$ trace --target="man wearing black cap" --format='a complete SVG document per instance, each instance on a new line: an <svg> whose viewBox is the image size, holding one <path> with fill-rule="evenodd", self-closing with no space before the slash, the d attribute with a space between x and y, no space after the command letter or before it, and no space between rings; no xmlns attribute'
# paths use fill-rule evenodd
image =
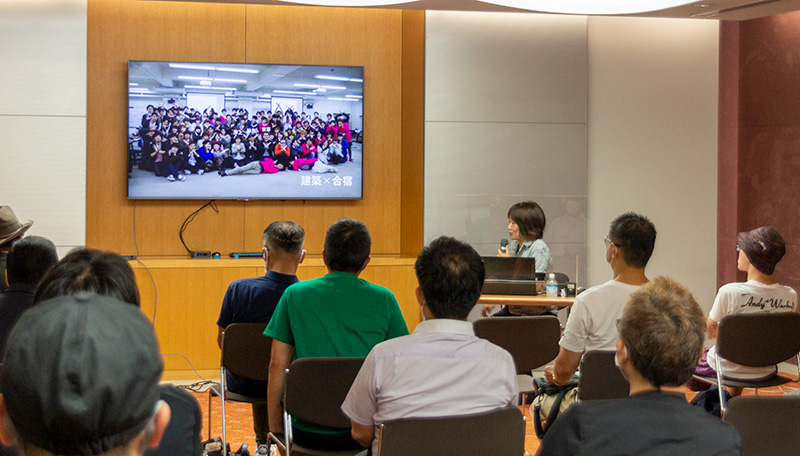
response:
<svg viewBox="0 0 800 456"><path fill-rule="evenodd" d="M6 268L6 263L7 255L12 243L21 238L24 234L32 225L34 221L28 220L25 224L21 223L10 206L0 206L0 292L4 292L7 286L3 278Z"/></svg>
<svg viewBox="0 0 800 456"><path fill-rule="evenodd" d="M772 226L763 226L751 231L738 233L736 247L738 252L737 269L747 273L747 281L727 284L719 289L707 321L707 338L716 339L719 322L723 317L732 314L763 312L791 312L796 310L797 294L792 288L777 283L771 278L776 266L785 253L785 243L780 234ZM759 368L741 366L721 359L725 376L741 380L760 380L776 376L778 371L775 366ZM711 372L702 372L716 365L716 356L715 345L708 350L706 359L702 360L699 368L703 375ZM727 388L733 397L741 393L742 388Z"/></svg>
<svg viewBox="0 0 800 456"><path fill-rule="evenodd" d="M3 365L2 395L0 399L0 441L7 445L15 444L22 455L141 455L147 447L156 447L170 418L170 407L159 400L158 384L163 365L153 327L137 308L112 298L86 293L45 301L24 313L8 340Z"/></svg>

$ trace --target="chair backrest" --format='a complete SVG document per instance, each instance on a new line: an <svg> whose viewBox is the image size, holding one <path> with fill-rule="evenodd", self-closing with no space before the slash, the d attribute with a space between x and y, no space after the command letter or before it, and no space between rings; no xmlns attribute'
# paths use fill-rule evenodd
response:
<svg viewBox="0 0 800 456"><path fill-rule="evenodd" d="M513 357L518 374L525 374L553 360L559 352L558 342L561 335L560 325L556 316L518 316L516 317L492 317L475 320L473 324L476 336L483 338L508 351Z"/></svg>
<svg viewBox="0 0 800 456"><path fill-rule="evenodd" d="M430 456L480 454L496 456L520 456L524 454L525 428L525 420L519 408L511 406L494 411L475 415L453 417L406 419L387 422L381 425L378 456Z"/></svg>
<svg viewBox="0 0 800 456"><path fill-rule="evenodd" d="M560 272L553 272L556 281L560 284L566 283L569 282L569 277L567 274Z"/></svg>
<svg viewBox="0 0 800 456"><path fill-rule="evenodd" d="M800 454L800 433L792 431L800 420L800 396L738 396L729 401L724 420L734 425L739 432L742 440L742 456L748 456L790 454Z"/></svg>
<svg viewBox="0 0 800 456"><path fill-rule="evenodd" d="M302 358L292 362L287 370L285 387L284 406L287 412L294 417L319 425L336 428L350 428L350 420L342 412L340 408L365 358Z"/></svg>
<svg viewBox="0 0 800 456"><path fill-rule="evenodd" d="M630 385L614 362L616 351L591 350L583 354L580 367L578 394L580 400L587 400L621 398L628 397Z"/></svg>
<svg viewBox="0 0 800 456"><path fill-rule="evenodd" d="M769 313L735 314L726 316L720 321L716 346L716 351L722 358L735 363L747 366L759 367L772 366L797 355L800 350L800 314L793 312L771 312Z"/></svg>
<svg viewBox="0 0 800 456"><path fill-rule="evenodd" d="M222 343L221 366L232 373L245 378L266 382L268 380L271 355L271 345L272 339L263 334L267 323L233 323L225 328Z"/></svg>

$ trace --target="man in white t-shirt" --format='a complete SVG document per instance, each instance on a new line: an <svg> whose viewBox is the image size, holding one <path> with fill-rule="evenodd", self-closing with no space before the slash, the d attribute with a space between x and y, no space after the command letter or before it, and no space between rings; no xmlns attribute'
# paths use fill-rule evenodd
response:
<svg viewBox="0 0 800 456"><path fill-rule="evenodd" d="M559 343L561 347L553 365L545 367L545 378L551 382L562 384L570 380L574 375L580 364L582 354L591 350L615 350L618 337L616 324L631 293L648 281L644 270L653 252L656 236L655 226L644 216L630 212L617 217L611 224L609 232L605 239L606 259L612 270L613 279L589 289L577 296L573 305L562 337Z"/></svg>
<svg viewBox="0 0 800 456"><path fill-rule="evenodd" d="M780 235L772 226L764 226L748 232L740 232L737 236L737 248L738 254L737 269L747 273L747 282L737 282L724 285L719 289L707 321L707 338L716 339L719 322L723 317L732 314L764 312L792 312L797 310L797 293L791 288L774 282L772 276L776 265L785 254L785 243ZM722 369L726 377L742 380L759 380L775 376L777 371L775 366L757 368L742 366L721 359ZM708 365L713 369L716 364L715 346L711 346L707 354ZM741 394L741 388L729 388L732 395Z"/></svg>
<svg viewBox="0 0 800 456"><path fill-rule="evenodd" d="M415 292L425 318L410 335L395 338L376 345L368 355L342 406L342 410L351 420L353 438L366 447L372 446L372 454L377 454L379 426L383 422L403 418L456 416L486 412L517 403L516 371L512 357L507 351L474 335L472 324L465 321L480 295L485 273L481 257L470 245L449 237L440 237L423 249L416 261L415 269L419 284Z"/></svg>

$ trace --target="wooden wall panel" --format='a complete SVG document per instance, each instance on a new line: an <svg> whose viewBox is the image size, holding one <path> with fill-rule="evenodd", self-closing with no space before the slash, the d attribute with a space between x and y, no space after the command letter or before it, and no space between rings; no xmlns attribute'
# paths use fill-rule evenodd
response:
<svg viewBox="0 0 800 456"><path fill-rule="evenodd" d="M155 311L155 329L161 345L162 353L177 353L186 357L197 370L215 369L219 367L219 350L216 343L217 328L216 323L225 293L230 282L238 279L261 276L263 272L263 261L258 259L232 259L206 260L143 258L141 263L131 262L140 291L143 311L151 320ZM375 257L361 275L364 279L389 288L395 294L409 329L413 330L421 320L420 308L413 293L417 285L413 268L414 258L387 258ZM307 280L323 276L328 272L321 258L316 256L307 259L299 268L297 274L300 280ZM180 356L166 356L164 367L168 370L188 370L191 366Z"/></svg>
<svg viewBox="0 0 800 456"><path fill-rule="evenodd" d="M416 216L422 217L424 206L424 173L420 172L424 162L424 134L425 118L424 114L425 92L424 86L425 74L425 60L416 57L425 55L425 16L409 11L403 11L403 41L402 99L403 106L402 119L402 157L401 170L402 174L401 231L401 254L416 256L424 243L423 224L416 221Z"/></svg>
<svg viewBox="0 0 800 456"><path fill-rule="evenodd" d="M303 8L299 15L297 7L250 5L247 10L248 35L247 60L252 63L323 64L363 66L365 71L364 142L364 199L359 201L256 202L247 206L247 219L258 219L261 223L246 223L246 242L258 241L266 223L281 216L297 222L307 230L306 249L313 254L321 253L325 232L330 224L341 217L351 217L364 221L371 230L374 254L400 253L400 226L401 172L401 128L402 12L390 10L319 8ZM307 34L297 31L312 31L313 39L303 39Z"/></svg>
<svg viewBox="0 0 800 456"><path fill-rule="evenodd" d="M133 201L126 200L126 188L127 70L127 60L173 60L238 62L244 60L245 7L241 5L196 4L165 2L140 2L120 0L90 0L88 4L87 63L87 245L129 254L135 251L133 236ZM146 255L185 254L178 237L178 231L184 219L205 202L191 201L138 201L136 211L136 232L140 253ZM197 250L242 251L243 202L219 202L220 214L216 218L208 214L200 215L186 234L192 248Z"/></svg>
<svg viewBox="0 0 800 456"><path fill-rule="evenodd" d="M357 218L368 224L373 238L373 254L398 254L419 251L422 234L401 241L402 230L422 232L421 141L409 142L416 165L405 166L404 110L413 110L412 119L424 117L422 100L404 105L403 91L406 84L421 94L424 78L404 78L404 67L424 68L424 49L417 46L415 52L403 52L404 36L415 32L417 42L424 42L424 13L381 10L170 2L140 2L124 0L88 0L87 135L87 245L131 254L135 251L133 236L133 202L126 199L126 143L127 60L165 60L352 65L365 66L365 140L364 199L359 201L218 201L219 213L206 208L189 227L184 237L191 249L223 252L260 250L261 233L269 222L285 218L300 223L307 231L306 249L313 254L321 253L325 230L334 220L346 216ZM139 201L136 205L136 235L141 255L184 255L185 251L177 236L183 220L206 201ZM403 206L403 201L418 201L417 205ZM415 27L403 26L410 17ZM403 179L412 179L411 185L404 184Z"/></svg>

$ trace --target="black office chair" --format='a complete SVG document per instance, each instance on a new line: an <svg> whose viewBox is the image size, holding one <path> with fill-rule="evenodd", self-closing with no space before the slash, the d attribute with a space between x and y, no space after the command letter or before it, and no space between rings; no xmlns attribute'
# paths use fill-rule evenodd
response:
<svg viewBox="0 0 800 456"><path fill-rule="evenodd" d="M581 362L578 391L578 398L583 401L601 399L623 398L629 396L630 385L614 362L616 352L612 350L606 351L592 350L583 354Z"/></svg>
<svg viewBox="0 0 800 456"><path fill-rule="evenodd" d="M561 331L559 321L556 316L531 316L482 318L474 321L473 325L476 336L483 338L508 351L512 356L515 363L520 394L533 393L534 389L531 371L543 366L554 359L558 355L559 349L558 342L561 336Z"/></svg>
<svg viewBox="0 0 800 456"><path fill-rule="evenodd" d="M761 388L776 386L800 379L800 314L792 312L772 312L770 313L737 314L725 316L719 323L716 345L717 361L716 366L711 366L717 371L717 378L694 376L699 380L710 383L716 383L718 387L722 414L724 415L726 408L723 386L749 388ZM780 375L764 381L739 381L723 378L724 374L719 358L741 365L753 367L763 367L774 366L790 358L795 358L798 362L798 375L794 380Z"/></svg>
<svg viewBox="0 0 800 456"><path fill-rule="evenodd" d="M377 456L422 456L465 455L470 454L500 456L521 456L525 451L525 419L518 407L509 406L495 411L473 415L450 417L405 419L386 422L380 426Z"/></svg>
<svg viewBox="0 0 800 456"><path fill-rule="evenodd" d="M560 272L553 272L556 281L560 284L564 284L568 282L569 282L569 278L567 274Z"/></svg>
<svg viewBox="0 0 800 456"><path fill-rule="evenodd" d="M213 396L221 396L221 407L223 456L226 455L226 424L225 405L226 401L267 404L266 390L263 397L252 397L239 394L228 391L226 380L226 370L240 377L263 382L268 381L272 339L263 334L266 327L266 323L234 323L225 328L222 339L220 367L220 382L212 384L208 391L209 410L208 419L209 439L211 431L211 401Z"/></svg>
<svg viewBox="0 0 800 456"><path fill-rule="evenodd" d="M341 406L365 358L302 358L292 362L286 372L283 407L284 434L269 433L269 440L278 445L283 454L287 454L287 450L313 456L353 456L364 449L338 451L307 448L293 442L292 423L293 417L315 425L349 431L351 426L350 420L341 412Z"/></svg>
<svg viewBox="0 0 800 456"><path fill-rule="evenodd" d="M792 431L800 420L800 396L739 396L730 400L724 420L734 425L739 432L742 440L742 456L779 455L795 455L800 454L800 433Z"/></svg>

